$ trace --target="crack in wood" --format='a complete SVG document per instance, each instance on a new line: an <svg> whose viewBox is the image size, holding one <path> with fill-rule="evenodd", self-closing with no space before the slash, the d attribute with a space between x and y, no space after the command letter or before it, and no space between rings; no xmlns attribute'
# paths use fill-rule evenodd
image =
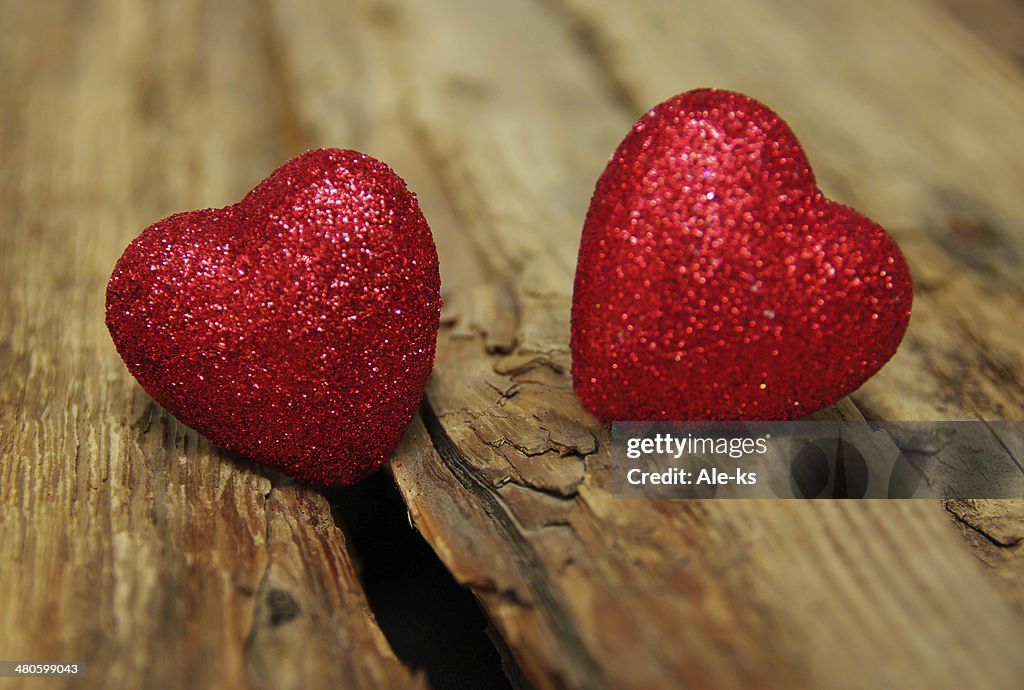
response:
<svg viewBox="0 0 1024 690"><path fill-rule="evenodd" d="M965 509L963 500L957 499L944 501L943 504L946 511L953 519L955 523L979 535L996 548L1011 550L1018 548L1024 543L1024 536L1008 538L1000 537L992 533L989 528L970 518L970 511Z"/></svg>
<svg viewBox="0 0 1024 690"><path fill-rule="evenodd" d="M480 478L472 467L472 463L450 436L437 416L430 402L429 397L425 395L420 414L433 447L458 483L467 491L490 518L520 565L521 574L546 622L554 633L567 665L577 671L585 681L584 687L599 689L609 686L599 666L590 654L572 623L570 613L544 576L545 571L531 543L523 536L516 519L508 511L494 489Z"/></svg>

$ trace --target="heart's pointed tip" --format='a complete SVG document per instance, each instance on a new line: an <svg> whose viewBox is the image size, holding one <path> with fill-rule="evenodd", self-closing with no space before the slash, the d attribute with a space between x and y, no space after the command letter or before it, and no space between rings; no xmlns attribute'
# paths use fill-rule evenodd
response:
<svg viewBox="0 0 1024 690"><path fill-rule="evenodd" d="M297 461L283 461L276 458L269 461L259 459L260 463L274 470L312 485L330 488L355 485L376 474L387 464L387 460L377 458L362 460L354 460L350 457L346 459L330 458L305 459Z"/></svg>

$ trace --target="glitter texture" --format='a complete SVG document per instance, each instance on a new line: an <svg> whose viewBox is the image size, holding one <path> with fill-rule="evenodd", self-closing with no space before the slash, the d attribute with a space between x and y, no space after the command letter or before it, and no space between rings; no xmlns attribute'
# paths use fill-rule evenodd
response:
<svg viewBox="0 0 1024 690"><path fill-rule="evenodd" d="M129 245L115 267L107 289L106 321L115 345L133 376L153 398L183 422L224 448L306 480L327 484L350 484L372 473L388 459L418 407L433 363L441 302L438 260L431 233L413 194L388 166L360 152L326 149L307 152L280 167L235 206L176 214L149 227Z"/></svg>
<svg viewBox="0 0 1024 690"><path fill-rule="evenodd" d="M655 107L632 128L598 180L583 230L572 307L572 369L575 389L584 406L602 420L783 420L802 416L837 401L857 388L894 355L909 322L913 288L907 264L895 242L875 222L822 196L801 146L788 126L765 105L738 93L704 89L683 93Z"/></svg>

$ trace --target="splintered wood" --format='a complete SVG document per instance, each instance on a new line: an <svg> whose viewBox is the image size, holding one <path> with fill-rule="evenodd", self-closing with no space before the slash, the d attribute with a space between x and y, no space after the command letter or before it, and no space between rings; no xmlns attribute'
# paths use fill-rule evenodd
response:
<svg viewBox="0 0 1024 690"><path fill-rule="evenodd" d="M625 501L610 495L610 433L579 407L569 379L568 318L578 237L594 181L626 129L651 105L688 88L715 86L745 91L781 112L801 139L826 194L875 218L901 242L915 277L916 299L910 331L897 357L857 393L823 416L896 420L1019 419L1024 405L1024 290L1018 266L1024 253L1024 74L1005 26L1020 26L1020 10L1008 0L987 0L980 15L958 0L853 3L737 0L716 3L438 0L430 4L375 1L115 3L1 3L0 202L0 365L0 659L84 661L86 676L56 681L57 687L427 687L426 678L397 659L369 611L346 540L321 493L219 452L153 404L122 366L103 326L103 287L120 250L146 225L177 210L231 204L285 159L320 145L360 149L389 163L418 195L438 242L446 304L436 366L422 406L391 466L413 521L456 579L475 593L522 678L537 688L786 687L1019 688L1024 682L1024 548L1024 502Z"/></svg>

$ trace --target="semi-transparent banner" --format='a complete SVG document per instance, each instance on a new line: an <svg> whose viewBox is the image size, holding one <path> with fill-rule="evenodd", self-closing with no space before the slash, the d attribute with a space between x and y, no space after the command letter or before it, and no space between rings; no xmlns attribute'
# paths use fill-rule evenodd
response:
<svg viewBox="0 0 1024 690"><path fill-rule="evenodd" d="M945 499L1024 498L1024 422L793 422L620 422L613 425L613 492L620 498L940 498Z"/></svg>

